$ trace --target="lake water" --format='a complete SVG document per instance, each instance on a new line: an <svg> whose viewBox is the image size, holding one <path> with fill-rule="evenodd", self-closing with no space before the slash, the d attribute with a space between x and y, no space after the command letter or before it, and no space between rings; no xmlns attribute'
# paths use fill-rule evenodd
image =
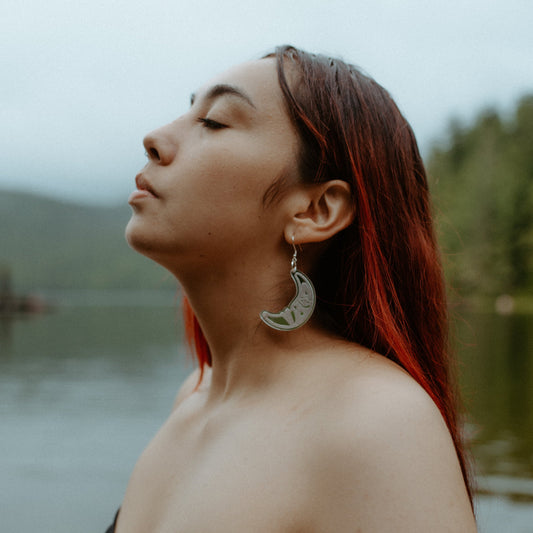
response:
<svg viewBox="0 0 533 533"><path fill-rule="evenodd" d="M172 294L146 294L120 293L112 296L87 293L61 297L68 304L51 313L26 319L0 320L0 532L5 533L33 533L37 531L59 533L92 533L105 531L122 499L128 477L139 454L168 414L178 387L193 366L181 343L180 317ZM486 314L465 316L459 327L462 384L468 408L467 425L479 473L477 508L481 533L533 533L533 336L533 315L501 316Z"/></svg>

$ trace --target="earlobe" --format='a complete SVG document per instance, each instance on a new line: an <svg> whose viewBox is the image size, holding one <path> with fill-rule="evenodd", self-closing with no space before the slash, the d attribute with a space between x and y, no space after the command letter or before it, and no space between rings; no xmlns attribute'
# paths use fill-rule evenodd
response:
<svg viewBox="0 0 533 533"><path fill-rule="evenodd" d="M340 180L331 180L324 183L313 185L300 192L304 195L300 200L300 208L293 215L285 230L285 237L288 243L295 234L297 243L324 242L350 225L355 215L350 186L347 182Z"/></svg>

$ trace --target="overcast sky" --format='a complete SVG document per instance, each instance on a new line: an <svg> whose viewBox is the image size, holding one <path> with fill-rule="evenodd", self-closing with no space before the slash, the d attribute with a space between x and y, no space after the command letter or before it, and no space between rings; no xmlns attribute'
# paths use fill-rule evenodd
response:
<svg viewBox="0 0 533 533"><path fill-rule="evenodd" d="M0 110L0 188L20 189L89 202L117 203L125 200L132 189L134 176L145 160L141 142L145 133L179 116L189 105L189 94L218 72L236 63L259 57L279 44L289 43L312 51L336 54L363 68L389 90L412 125L424 151L444 133L452 115L467 121L488 104L510 110L520 95L533 91L533 0L266 0L261 2L241 0L153 0L141 3L134 0L4 0L0 25L0 65L2 74Z"/></svg>

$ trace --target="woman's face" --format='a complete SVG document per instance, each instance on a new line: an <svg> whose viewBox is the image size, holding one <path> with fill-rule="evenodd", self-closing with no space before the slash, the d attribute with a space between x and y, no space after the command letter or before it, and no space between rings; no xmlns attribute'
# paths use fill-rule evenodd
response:
<svg viewBox="0 0 533 533"><path fill-rule="evenodd" d="M129 202L134 211L126 231L128 241L135 249L163 263L180 259L217 259L230 258L269 239L279 241L283 232L283 215L273 207L265 207L263 197L270 185L281 176L296 181L298 146L297 135L285 110L274 59L263 59L235 67L212 80L195 94L189 111L171 123L148 134L144 140L148 162L136 178L137 190L132 193Z"/></svg>

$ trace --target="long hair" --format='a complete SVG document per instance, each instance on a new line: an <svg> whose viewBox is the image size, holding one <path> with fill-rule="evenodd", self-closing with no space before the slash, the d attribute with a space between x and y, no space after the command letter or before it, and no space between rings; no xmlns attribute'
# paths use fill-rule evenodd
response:
<svg viewBox="0 0 533 533"><path fill-rule="evenodd" d="M289 115L300 137L299 172L302 182L317 183L340 178L350 184L355 217L352 224L333 238L311 273L317 293L317 313L323 324L343 336L389 358L405 369L429 394L441 412L453 439L469 495L472 500L469 471L464 451L456 406L457 398L448 346L446 297L440 260L433 228L430 201L425 169L411 128L386 90L358 69L338 59L308 53L289 46L281 46L270 57L276 57L279 82ZM209 349L190 307L186 306L188 339L194 343L201 368L212 361Z"/></svg>

